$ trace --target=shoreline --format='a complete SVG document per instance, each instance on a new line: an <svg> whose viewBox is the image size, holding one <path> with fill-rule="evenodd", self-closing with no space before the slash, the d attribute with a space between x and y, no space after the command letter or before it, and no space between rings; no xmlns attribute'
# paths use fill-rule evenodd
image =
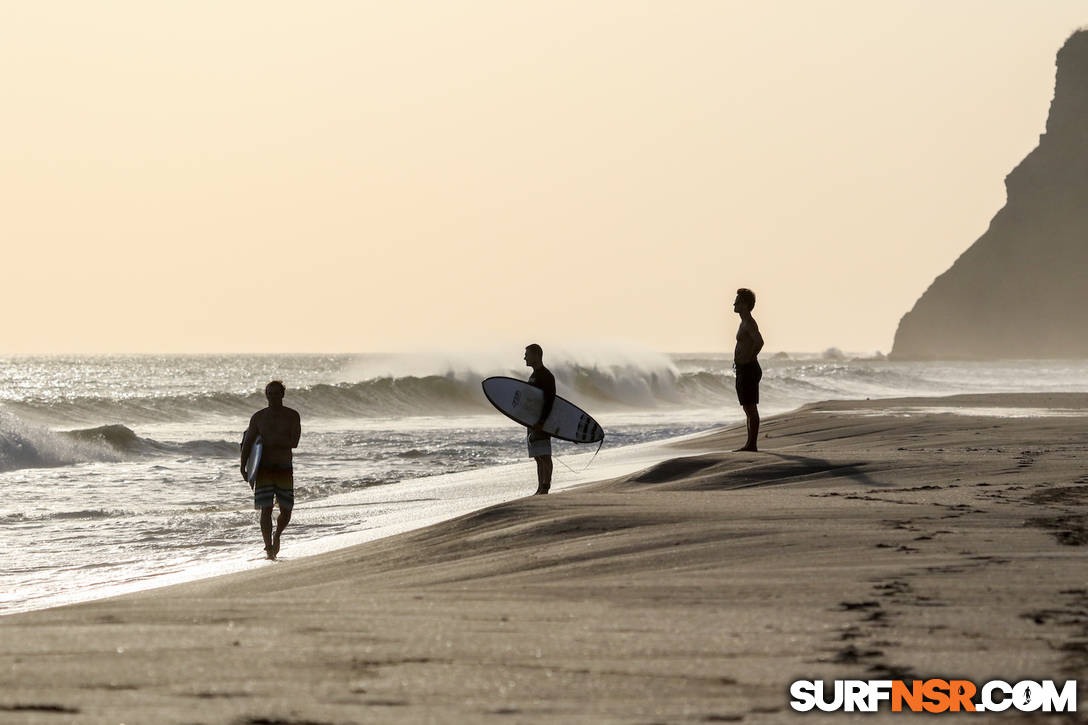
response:
<svg viewBox="0 0 1088 725"><path fill-rule="evenodd" d="M32 722L55 722L59 712L83 722L223 722L482 721L506 717L518 722L777 722L789 715L787 689L793 679L886 679L939 676L973 679L1084 679L1088 669L1083 620L1069 614L1088 606L1083 574L1088 528L1085 421L1088 395L1043 393L820 402L762 421L760 454L729 454L744 435L736 426L669 444L674 456L645 468L544 497L518 498L421 529L311 557L190 583L0 618L0 710ZM946 407L1055 408L1084 412L1076 417L989 417L935 412L885 413L883 408L932 406L936 400ZM837 721L842 715L808 713L812 722Z"/></svg>
<svg viewBox="0 0 1088 725"><path fill-rule="evenodd" d="M324 511L351 506L360 510L359 524L354 530L294 541L289 536L282 560L300 560L433 525L500 503L516 500L535 487L535 471L531 462L519 462L445 474L406 479L378 486L371 486L302 503L296 510L296 522L299 516L320 519ZM257 569L275 564L264 559L259 542L259 530L254 519L254 548L248 553L213 557L211 561L157 574L139 576L126 581L96 583L77 591L33 597L16 606L0 610L0 618L57 607L74 605ZM569 471L558 466L553 489L557 492L581 486L604 477L614 477L654 463L671 455L670 444L706 434L701 432L603 450L590 469ZM558 459L579 465L592 456L592 452L562 454Z"/></svg>

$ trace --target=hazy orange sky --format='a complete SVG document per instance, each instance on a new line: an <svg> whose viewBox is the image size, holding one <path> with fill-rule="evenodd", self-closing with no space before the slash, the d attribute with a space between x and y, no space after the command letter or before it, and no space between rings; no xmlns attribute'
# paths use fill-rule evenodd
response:
<svg viewBox="0 0 1088 725"><path fill-rule="evenodd" d="M1003 178L1039 140L1052 96L1055 54L1067 36L1088 21L1084 0L913 2L314 2L97 2L6 3L0 28L2 234L5 265L0 352L368 351L529 341L617 340L665 351L729 350L736 324L730 305L737 286L753 287L768 350L888 350L899 319L931 281L980 235L1004 201Z"/></svg>

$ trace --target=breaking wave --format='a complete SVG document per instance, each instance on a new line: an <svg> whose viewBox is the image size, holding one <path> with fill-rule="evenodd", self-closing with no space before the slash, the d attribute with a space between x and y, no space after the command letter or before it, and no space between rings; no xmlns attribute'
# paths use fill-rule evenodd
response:
<svg viewBox="0 0 1088 725"><path fill-rule="evenodd" d="M197 440L177 443L157 441L137 436L131 429L118 424L68 431L52 431L44 427L26 422L8 412L0 412L0 471L61 466L94 462L111 462L156 455L171 455L213 457L229 457L237 454L237 445L226 441Z"/></svg>
<svg viewBox="0 0 1088 725"><path fill-rule="evenodd" d="M220 440L196 440L177 443L157 441L153 439L140 437L132 430L120 424L113 424L86 429L68 431L58 434L74 440L100 445L124 456L171 455L210 457L236 456L238 452L237 444Z"/></svg>

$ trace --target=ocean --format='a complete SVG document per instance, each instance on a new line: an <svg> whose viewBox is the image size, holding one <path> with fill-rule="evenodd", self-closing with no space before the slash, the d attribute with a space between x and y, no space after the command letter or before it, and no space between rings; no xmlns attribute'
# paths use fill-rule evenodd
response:
<svg viewBox="0 0 1088 725"><path fill-rule="evenodd" d="M252 413L264 406L263 384L275 378L287 385L286 404L302 413L303 436L296 454L296 509L280 555L288 559L424 525L534 491L535 475L525 456L524 430L492 409L478 385L487 375L529 376L516 349L507 357L494 354L70 356L0 357L0 615L51 606L266 564L249 488L238 473L239 441ZM736 401L729 354L663 354L627 349L550 351L545 361L556 375L559 394L589 410L606 430L604 449L596 460L585 446L556 441L555 489L633 470L668 454L658 443L744 420ZM817 400L997 392L1088 391L1088 361L908 362L853 358L833 350L819 355L781 354L762 360L761 413L771 416Z"/></svg>

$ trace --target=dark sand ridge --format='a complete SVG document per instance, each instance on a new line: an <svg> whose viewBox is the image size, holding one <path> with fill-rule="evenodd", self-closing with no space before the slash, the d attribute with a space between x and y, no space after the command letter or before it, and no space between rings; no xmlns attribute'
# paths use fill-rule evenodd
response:
<svg viewBox="0 0 1088 725"><path fill-rule="evenodd" d="M637 474L546 497L521 499L416 532L254 571L78 605L0 618L0 722L46 723L638 722L838 722L845 716L796 715L788 709L788 683L795 679L951 676L973 679L1081 679L1088 673L1088 519L1088 417L989 418L945 414L879 415L881 408L913 405L1054 407L1088 412L1088 395L1060 394L823 403L763 422L765 454L719 453L743 443L743 429L734 428L676 446L679 457ZM903 720L889 713L865 721Z"/></svg>

